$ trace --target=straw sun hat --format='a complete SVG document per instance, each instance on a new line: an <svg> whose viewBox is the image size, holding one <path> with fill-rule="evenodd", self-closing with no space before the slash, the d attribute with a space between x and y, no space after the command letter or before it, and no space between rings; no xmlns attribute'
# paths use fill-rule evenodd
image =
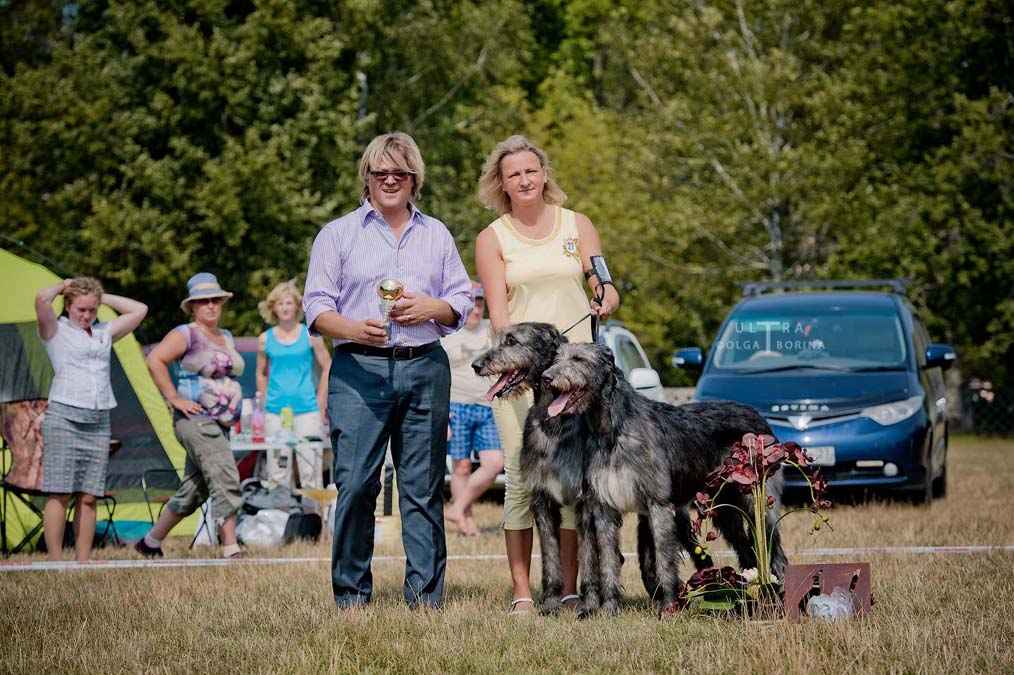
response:
<svg viewBox="0 0 1014 675"><path fill-rule="evenodd" d="M221 288L215 275L207 272L201 272L192 276L187 282L188 296L180 304L181 309L186 313L190 313L190 303L195 300L210 298L229 298L233 297L233 293L225 291Z"/></svg>

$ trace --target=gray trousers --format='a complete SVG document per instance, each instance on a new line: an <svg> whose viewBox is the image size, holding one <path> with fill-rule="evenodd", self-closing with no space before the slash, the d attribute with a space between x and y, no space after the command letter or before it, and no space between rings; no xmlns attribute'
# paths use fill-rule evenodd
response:
<svg viewBox="0 0 1014 675"><path fill-rule="evenodd" d="M397 361L385 357L354 355L336 350L329 375L328 412L335 459L335 480L338 491L335 513L332 555L332 582L335 601L339 609L367 603L373 591L371 565L374 547L376 501L381 489L381 473L389 440L397 481L406 567L403 595L410 607L441 604L447 556L443 517L443 490L449 406L450 372L446 352L440 347L414 359Z"/></svg>
<svg viewBox="0 0 1014 675"><path fill-rule="evenodd" d="M207 499L210 493L212 504L212 517L219 526L225 519L237 513L242 505L242 496L238 471L234 457L231 451L227 434L215 421L207 419L191 419L180 416L174 420L175 435L186 450L185 472L179 489L166 505L171 512L184 517L196 511Z"/></svg>

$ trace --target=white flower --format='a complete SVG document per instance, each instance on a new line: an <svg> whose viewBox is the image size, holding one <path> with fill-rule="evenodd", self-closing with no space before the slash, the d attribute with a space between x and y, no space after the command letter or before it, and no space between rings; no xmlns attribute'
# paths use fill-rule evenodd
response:
<svg viewBox="0 0 1014 675"><path fill-rule="evenodd" d="M742 571L741 574L747 584L759 584L759 571L755 568L750 568ZM770 583L779 583L779 579L774 574L770 574Z"/></svg>

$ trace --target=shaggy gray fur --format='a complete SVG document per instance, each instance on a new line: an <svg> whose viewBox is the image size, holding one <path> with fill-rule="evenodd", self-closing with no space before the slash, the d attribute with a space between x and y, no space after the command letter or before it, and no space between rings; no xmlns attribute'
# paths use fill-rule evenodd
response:
<svg viewBox="0 0 1014 675"><path fill-rule="evenodd" d="M547 411L555 396L546 387L542 374L553 363L559 349L569 341L552 325L539 323L520 323L509 327L497 334L491 349L472 364L478 375L500 377L490 390L489 396L514 397L530 390L535 391L535 402L527 417L520 459L521 478L532 499L532 509L539 535L542 564L543 613L551 613L559 609L563 589L559 533L561 505L575 508L579 521L582 517L582 498L585 491L584 476L589 429L581 414L551 417ZM641 575L649 595L655 595L658 586L655 573L655 548L652 531L646 516L639 515L638 546ZM687 508L676 509L679 541L691 552L696 545ZM693 559L699 569L711 564L710 557Z"/></svg>
<svg viewBox="0 0 1014 675"><path fill-rule="evenodd" d="M535 403L527 416L520 459L521 479L531 498L531 506L539 535L542 564L542 612L547 614L559 610L563 587L559 534L561 505L577 507L582 494L586 427L581 416L565 416L552 419L545 412L553 396L543 387L542 374L552 363L559 347L568 341L553 325L540 323L521 323L510 326L497 334L491 349L472 364L476 373L482 376L500 376L490 391L490 396L515 397L531 389L535 394Z"/></svg>
<svg viewBox="0 0 1014 675"><path fill-rule="evenodd" d="M662 608L674 600L679 586L677 548L681 542L692 556L692 537L686 507L704 486L706 476L727 458L730 446L747 433L772 434L768 424L753 407L731 402L700 402L677 407L648 399L634 391L616 366L610 348L595 344L562 344L553 365L543 373L544 392L541 398L553 398L545 409L551 423L582 418L588 433L578 434L584 441L584 485L579 512L584 617L598 609L614 615L619 607L622 556L618 537L623 513L646 514L652 536L638 539L643 579ZM735 508L717 508L713 523L735 550L742 568L756 567L757 562L745 519ZM733 489L722 490L722 500L745 513L752 513L751 498ZM781 579L786 561L776 529L771 538L772 571ZM768 495L780 496L781 475L769 481ZM774 524L776 511L768 511L767 527L770 533Z"/></svg>

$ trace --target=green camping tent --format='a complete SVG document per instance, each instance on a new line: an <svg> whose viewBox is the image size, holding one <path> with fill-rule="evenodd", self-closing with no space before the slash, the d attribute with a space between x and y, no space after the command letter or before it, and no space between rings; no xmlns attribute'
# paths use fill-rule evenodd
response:
<svg viewBox="0 0 1014 675"><path fill-rule="evenodd" d="M110 458L107 474L107 490L114 493L117 502L115 520L149 520L148 511L141 488L141 474L148 469L182 467L185 461L185 452L174 436L170 414L146 367L140 346L132 334L115 343L111 366L111 380L118 406L111 411L111 436L122 443L121 449ZM60 277L40 266L0 248L0 356L0 402L47 398L53 373L49 358L37 333L34 300L37 290L59 283ZM8 541L16 541L38 521L31 511L13 499L8 499ZM174 530L174 534L194 533L195 515ZM103 305L99 312L99 320L110 320L116 313ZM3 466L8 468L11 459L5 456Z"/></svg>

